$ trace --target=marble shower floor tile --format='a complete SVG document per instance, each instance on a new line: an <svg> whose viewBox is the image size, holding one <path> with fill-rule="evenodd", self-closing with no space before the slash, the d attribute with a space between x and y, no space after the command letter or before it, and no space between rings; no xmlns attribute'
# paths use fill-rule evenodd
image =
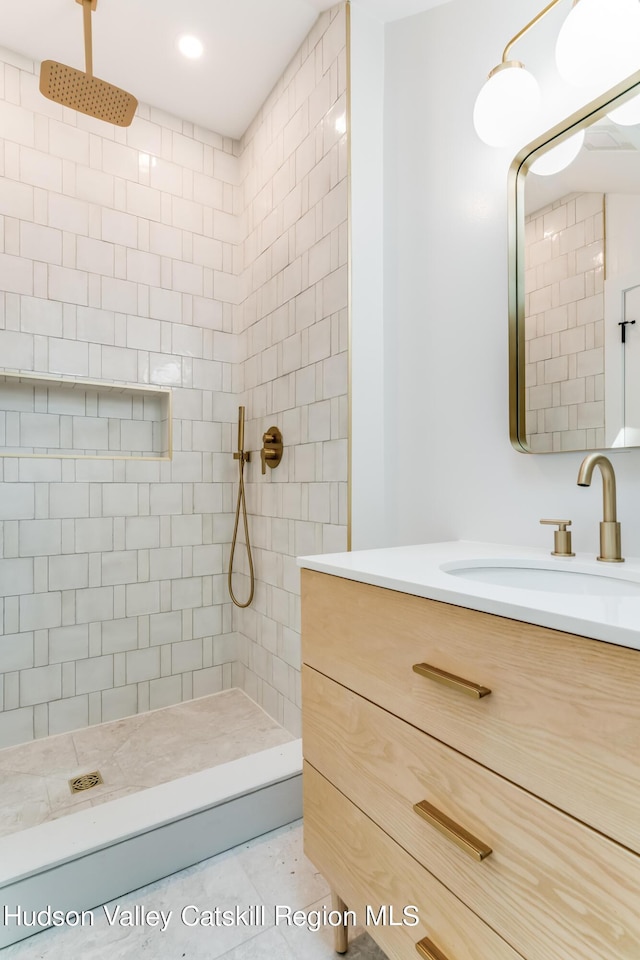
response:
<svg viewBox="0 0 640 960"><path fill-rule="evenodd" d="M99 907L93 911L95 921L92 926L51 929L2 950L2 960L67 960L71 956L89 957L93 960L130 960L137 957L153 960L335 960L332 929L322 928L315 932L305 926L275 926L275 905L308 910L331 906L328 885L304 855L302 847L302 826L299 822L270 833L124 896L108 905L109 913L117 905L123 910L131 910L137 905L152 910L174 911L165 931L140 925L132 927L109 926L105 911ZM189 927L180 921L180 912L190 903L201 910L245 908L253 904L265 905L265 926ZM350 934L348 960L386 960L386 956L362 928L356 927Z"/></svg>
<svg viewBox="0 0 640 960"><path fill-rule="evenodd" d="M293 737L273 720L241 690L233 689L185 703L0 750L0 837L51 820L232 760L291 741ZM98 769L105 782L87 792L71 794L68 779Z"/></svg>

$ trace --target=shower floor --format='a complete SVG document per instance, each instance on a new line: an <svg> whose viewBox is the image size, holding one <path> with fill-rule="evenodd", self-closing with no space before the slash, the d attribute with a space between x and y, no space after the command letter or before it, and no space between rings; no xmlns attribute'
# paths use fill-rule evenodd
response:
<svg viewBox="0 0 640 960"><path fill-rule="evenodd" d="M294 737L275 722L241 690L233 689L206 697L134 716L0 750L0 836L5 836L206 769L293 741ZM105 783L72 795L68 780L98 770Z"/></svg>

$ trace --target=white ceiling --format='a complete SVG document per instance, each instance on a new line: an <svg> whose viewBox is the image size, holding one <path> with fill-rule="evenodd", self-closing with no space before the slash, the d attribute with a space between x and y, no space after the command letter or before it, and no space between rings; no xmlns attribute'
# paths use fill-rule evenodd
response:
<svg viewBox="0 0 640 960"><path fill-rule="evenodd" d="M428 9L450 2L452 0L351 0L352 5L362 7L368 10L373 16L382 21L387 22L402 19L423 12Z"/></svg>
<svg viewBox="0 0 640 960"><path fill-rule="evenodd" d="M138 99L227 136L240 138L322 10L332 6L335 0L151 0L100 0L93 16L94 74L133 93ZM3 0L0 15L0 40L3 46L38 61L50 58L83 69L84 57L81 7L73 0ZM400 19L449 0L352 0L380 20ZM202 59L188 62L177 50L176 39L185 32L197 35L206 49Z"/></svg>

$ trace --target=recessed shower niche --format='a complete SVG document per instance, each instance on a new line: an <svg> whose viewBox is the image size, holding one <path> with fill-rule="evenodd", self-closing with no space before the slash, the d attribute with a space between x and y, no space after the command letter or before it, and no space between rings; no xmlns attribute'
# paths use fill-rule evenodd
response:
<svg viewBox="0 0 640 960"><path fill-rule="evenodd" d="M142 459L170 459L172 454L171 389L95 381L59 378L48 375L17 373L2 371L0 375L0 456L129 458Z"/></svg>

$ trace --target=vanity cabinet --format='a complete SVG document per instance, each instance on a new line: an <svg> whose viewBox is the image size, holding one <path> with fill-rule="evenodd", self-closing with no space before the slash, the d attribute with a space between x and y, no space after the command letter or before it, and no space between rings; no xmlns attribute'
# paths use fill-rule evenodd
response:
<svg viewBox="0 0 640 960"><path fill-rule="evenodd" d="M420 924L367 927L391 959L414 958L417 951L428 960L487 960L493 958L540 960L638 960L640 953L640 654L634 650L310 570L302 570L303 728L306 852L341 899L363 919L367 905L393 904L396 921L408 904L418 907Z"/></svg>

